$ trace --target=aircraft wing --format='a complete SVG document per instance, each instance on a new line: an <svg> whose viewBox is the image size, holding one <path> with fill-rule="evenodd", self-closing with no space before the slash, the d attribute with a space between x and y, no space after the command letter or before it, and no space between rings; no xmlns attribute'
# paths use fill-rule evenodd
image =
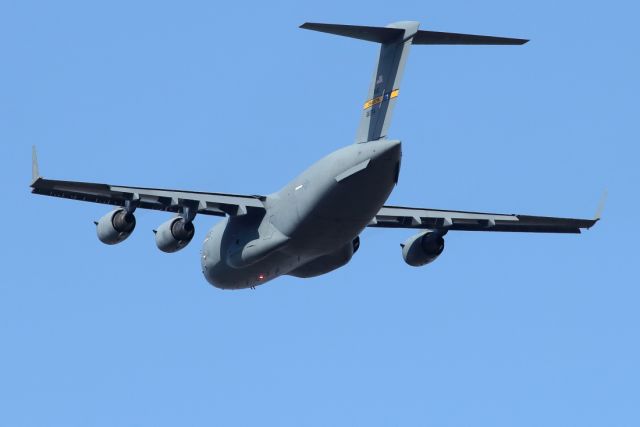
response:
<svg viewBox="0 0 640 427"><path fill-rule="evenodd" d="M579 219L537 216L509 214L502 214L415 208L409 207L383 206L368 226L372 227L428 229L474 231L528 232L549 233L580 233L582 229L590 229L599 219L599 215L592 219Z"/></svg>
<svg viewBox="0 0 640 427"><path fill-rule="evenodd" d="M107 184L45 179L39 176L38 166L34 147L32 170L32 193L50 196L118 206L124 206L128 203L132 203L138 208L175 212L181 212L186 208L194 209L198 214L221 216L242 214L251 208L265 209L263 203L266 197L243 195L149 188L121 186Z"/></svg>

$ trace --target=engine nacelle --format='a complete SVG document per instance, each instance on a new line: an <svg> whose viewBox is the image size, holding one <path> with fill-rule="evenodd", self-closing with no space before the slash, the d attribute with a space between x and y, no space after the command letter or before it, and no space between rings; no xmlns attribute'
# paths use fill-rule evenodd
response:
<svg viewBox="0 0 640 427"><path fill-rule="evenodd" d="M136 223L135 216L131 213L127 213L125 209L117 209L104 215L96 224L97 235L100 241L109 245L113 245L124 241L134 230Z"/></svg>
<svg viewBox="0 0 640 427"><path fill-rule="evenodd" d="M172 253L180 250L187 246L194 236L195 228L191 221L187 221L181 217L175 217L164 223L155 231L155 238L157 247L163 252Z"/></svg>
<svg viewBox="0 0 640 427"><path fill-rule="evenodd" d="M415 267L425 265L435 260L444 250L444 239L442 233L430 230L428 230L420 234L411 237L402 244L402 255L406 263Z"/></svg>

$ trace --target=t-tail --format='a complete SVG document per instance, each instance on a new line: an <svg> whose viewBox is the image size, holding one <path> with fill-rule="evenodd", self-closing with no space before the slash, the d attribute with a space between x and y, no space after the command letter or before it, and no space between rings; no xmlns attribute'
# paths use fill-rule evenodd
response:
<svg viewBox="0 0 640 427"><path fill-rule="evenodd" d="M363 106L362 115L356 137L356 143L361 143L386 138L392 114L399 93L400 84L407 58L411 45L521 45L529 41L525 39L521 39L439 32L418 30L419 23L415 21L401 21L382 27L359 26L316 23L304 23L301 28L374 42L381 44L380 50L366 101Z"/></svg>

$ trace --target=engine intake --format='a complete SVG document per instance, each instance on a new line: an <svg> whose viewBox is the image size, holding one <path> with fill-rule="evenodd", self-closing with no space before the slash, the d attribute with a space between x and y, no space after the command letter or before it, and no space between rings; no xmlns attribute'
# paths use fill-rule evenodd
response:
<svg viewBox="0 0 640 427"><path fill-rule="evenodd" d="M425 265L433 261L443 252L445 244L443 234L436 231L428 230L420 234L413 236L401 244L403 258L408 265L416 267Z"/></svg>
<svg viewBox="0 0 640 427"><path fill-rule="evenodd" d="M127 213L126 209L117 209L106 214L96 222L96 229L98 238L101 242L110 245L112 245L123 242L132 233L135 228L136 222L135 216L131 213Z"/></svg>
<svg viewBox="0 0 640 427"><path fill-rule="evenodd" d="M195 227L191 221L187 221L181 217L176 217L162 224L155 232L155 238L157 247L164 252L171 253L179 251L189 244L193 237L195 232Z"/></svg>

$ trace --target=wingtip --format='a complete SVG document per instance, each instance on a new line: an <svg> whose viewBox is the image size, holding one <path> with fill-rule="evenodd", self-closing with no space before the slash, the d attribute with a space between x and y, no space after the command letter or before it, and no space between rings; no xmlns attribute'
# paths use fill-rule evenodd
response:
<svg viewBox="0 0 640 427"><path fill-rule="evenodd" d="M608 195L608 190L605 189L600 199L596 213L594 219L597 223L602 217L603 212L606 204L606 202Z"/></svg>
<svg viewBox="0 0 640 427"><path fill-rule="evenodd" d="M40 177L39 170L39 166L37 156L37 152L36 147L34 144L32 147L32 172L31 187Z"/></svg>

